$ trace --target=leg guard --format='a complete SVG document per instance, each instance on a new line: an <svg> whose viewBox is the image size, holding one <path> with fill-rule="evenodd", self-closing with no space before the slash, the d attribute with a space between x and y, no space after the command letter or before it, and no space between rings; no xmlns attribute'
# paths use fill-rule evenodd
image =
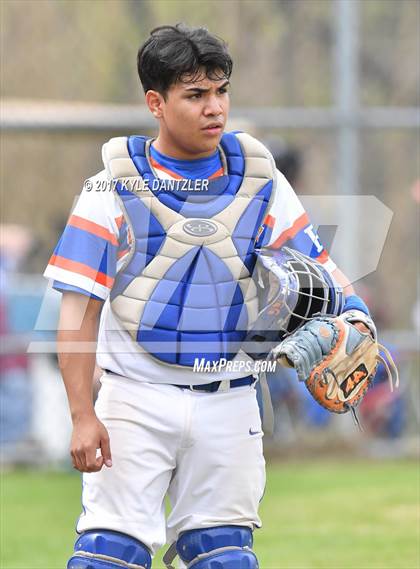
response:
<svg viewBox="0 0 420 569"><path fill-rule="evenodd" d="M249 528L238 526L222 526L218 527L193 530L182 533L179 538L176 545L177 552L182 561L187 564L188 569L258 569L258 561L252 550L253 541L252 532Z"/></svg>
<svg viewBox="0 0 420 569"><path fill-rule="evenodd" d="M117 532L97 529L99 530L90 530L82 533L75 544L75 551L68 563L67 569L151 569L151 555L148 549L139 541L127 535Z"/></svg>

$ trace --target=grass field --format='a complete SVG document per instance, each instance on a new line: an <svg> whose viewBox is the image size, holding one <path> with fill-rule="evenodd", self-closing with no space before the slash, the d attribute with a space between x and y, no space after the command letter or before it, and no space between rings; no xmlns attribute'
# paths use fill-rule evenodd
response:
<svg viewBox="0 0 420 569"><path fill-rule="evenodd" d="M386 462L382 463L358 462L303 463L278 463L269 467L266 493L261 508L264 528L255 533L255 550L259 558L261 569L420 569L419 469L415 462ZM64 569L73 544L73 528L80 509L80 477L76 474L21 471L1 474L1 569ZM154 560L154 569L162 568L161 555Z"/></svg>

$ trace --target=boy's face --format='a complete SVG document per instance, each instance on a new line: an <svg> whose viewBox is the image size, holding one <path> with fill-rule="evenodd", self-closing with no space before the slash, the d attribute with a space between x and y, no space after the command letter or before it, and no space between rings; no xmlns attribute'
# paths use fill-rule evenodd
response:
<svg viewBox="0 0 420 569"><path fill-rule="evenodd" d="M178 82L170 87L165 98L160 94L150 90L145 96L150 109L159 122L159 135L155 144L158 150L173 157L183 159L192 159L211 155L216 149L222 135L227 120L229 108L229 96L228 89L229 83L228 79L212 80L203 75L191 82Z"/></svg>

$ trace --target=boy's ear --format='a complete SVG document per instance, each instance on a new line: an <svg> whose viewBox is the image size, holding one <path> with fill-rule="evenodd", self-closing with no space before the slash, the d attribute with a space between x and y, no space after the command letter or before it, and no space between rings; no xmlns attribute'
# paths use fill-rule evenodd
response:
<svg viewBox="0 0 420 569"><path fill-rule="evenodd" d="M164 100L163 96L158 92L153 90L148 90L145 95L146 103L149 109L155 118L158 119L162 118L163 114L163 110Z"/></svg>

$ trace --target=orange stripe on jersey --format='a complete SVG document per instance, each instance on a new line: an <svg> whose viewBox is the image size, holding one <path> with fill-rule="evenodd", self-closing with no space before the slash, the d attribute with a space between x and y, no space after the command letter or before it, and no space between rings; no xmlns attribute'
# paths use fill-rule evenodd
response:
<svg viewBox="0 0 420 569"><path fill-rule="evenodd" d="M114 282L114 278L110 277L103 273L91 268L83 263L78 262L67 259L58 255L52 255L49 264L67 270L74 272L89 278L102 285L108 288L111 288Z"/></svg>
<svg viewBox="0 0 420 569"><path fill-rule="evenodd" d="M268 213L264 221L264 225L265 225L269 228L273 228L275 224L275 218L269 214Z"/></svg>
<svg viewBox="0 0 420 569"><path fill-rule="evenodd" d="M219 169L211 175L208 179L214 179L214 178L222 176L224 172L223 167L222 167Z"/></svg>
<svg viewBox="0 0 420 569"><path fill-rule="evenodd" d="M124 216L122 215L116 218L115 219L116 224L118 228L119 229L120 229L122 225L124 220Z"/></svg>
<svg viewBox="0 0 420 569"><path fill-rule="evenodd" d="M184 178L178 174L177 173L172 171L158 163L156 160L151 157L150 158L150 162L152 166L156 169L160 170L168 174L172 177L180 180Z"/></svg>
<svg viewBox="0 0 420 569"><path fill-rule="evenodd" d="M279 248L287 241L292 238L302 229L310 223L308 216L305 212L297 219L291 227L281 233L274 243L269 246L269 248Z"/></svg>
<svg viewBox="0 0 420 569"><path fill-rule="evenodd" d="M110 232L107 228L81 217L76 215L72 215L69 220L68 225L87 231L87 232L102 238L108 241L113 245L118 246L118 241L114 234Z"/></svg>
<svg viewBox="0 0 420 569"><path fill-rule="evenodd" d="M320 255L316 258L317 261L321 263L325 263L328 261L329 257L328 253L326 249L324 249Z"/></svg>
<svg viewBox="0 0 420 569"><path fill-rule="evenodd" d="M117 254L117 258L118 260L120 259L127 254L130 250L130 248L129 250L128 248L118 252Z"/></svg>

